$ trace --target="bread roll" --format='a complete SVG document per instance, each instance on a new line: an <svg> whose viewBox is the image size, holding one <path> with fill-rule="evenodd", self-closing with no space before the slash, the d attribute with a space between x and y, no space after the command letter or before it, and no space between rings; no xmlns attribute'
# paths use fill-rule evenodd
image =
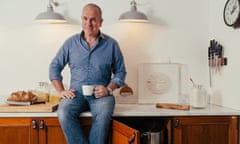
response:
<svg viewBox="0 0 240 144"><path fill-rule="evenodd" d="M37 96L30 91L17 91L12 93L11 93L9 98L6 100L11 101L17 101L26 102L33 101L37 101Z"/></svg>

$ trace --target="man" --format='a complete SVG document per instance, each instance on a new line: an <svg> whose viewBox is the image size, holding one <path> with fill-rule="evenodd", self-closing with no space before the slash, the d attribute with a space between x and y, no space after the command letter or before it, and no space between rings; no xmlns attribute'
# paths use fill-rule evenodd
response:
<svg viewBox="0 0 240 144"><path fill-rule="evenodd" d="M49 77L62 100L59 105L58 112L58 118L68 144L105 144L107 139L108 132L115 104L115 100L112 94L113 90L124 85L126 74L124 59L118 44L114 39L100 31L103 21L101 8L95 4L90 3L83 8L82 15L82 32L67 39L54 58L50 65L50 73ZM91 112L93 121L89 135L89 139L85 137L81 128L81 124L79 121L79 114L88 110ZM62 81L63 78L61 74L62 70L68 64L71 75L70 89L64 89ZM82 85L94 85L94 91L92 96L84 96L82 93Z"/></svg>

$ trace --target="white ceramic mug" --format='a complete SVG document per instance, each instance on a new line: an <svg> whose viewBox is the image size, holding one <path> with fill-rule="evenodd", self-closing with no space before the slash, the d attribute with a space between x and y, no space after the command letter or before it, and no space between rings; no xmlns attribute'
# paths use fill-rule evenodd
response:
<svg viewBox="0 0 240 144"><path fill-rule="evenodd" d="M94 89L94 85L82 85L82 92L84 96L92 96L93 94Z"/></svg>

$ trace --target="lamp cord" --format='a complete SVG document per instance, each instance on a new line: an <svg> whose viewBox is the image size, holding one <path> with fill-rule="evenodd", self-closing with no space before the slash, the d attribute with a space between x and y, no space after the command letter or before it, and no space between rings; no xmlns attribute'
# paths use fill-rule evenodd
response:
<svg viewBox="0 0 240 144"><path fill-rule="evenodd" d="M132 0L130 4L132 5L135 4L137 6L143 6L149 4L149 2L141 3L135 1L137 0Z"/></svg>

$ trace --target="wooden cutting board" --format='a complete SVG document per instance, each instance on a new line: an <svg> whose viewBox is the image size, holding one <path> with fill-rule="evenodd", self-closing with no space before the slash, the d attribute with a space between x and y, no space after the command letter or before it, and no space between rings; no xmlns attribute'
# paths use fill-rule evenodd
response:
<svg viewBox="0 0 240 144"><path fill-rule="evenodd" d="M186 110L186 111L190 110L190 105L184 104L178 104L164 103L157 103L156 106L158 108L174 109L181 110Z"/></svg>
<svg viewBox="0 0 240 144"><path fill-rule="evenodd" d="M0 112L40 112L38 113L43 112L53 112L57 110L58 104L56 103L48 103L44 104L37 104L25 106L7 105L9 104L0 105Z"/></svg>

